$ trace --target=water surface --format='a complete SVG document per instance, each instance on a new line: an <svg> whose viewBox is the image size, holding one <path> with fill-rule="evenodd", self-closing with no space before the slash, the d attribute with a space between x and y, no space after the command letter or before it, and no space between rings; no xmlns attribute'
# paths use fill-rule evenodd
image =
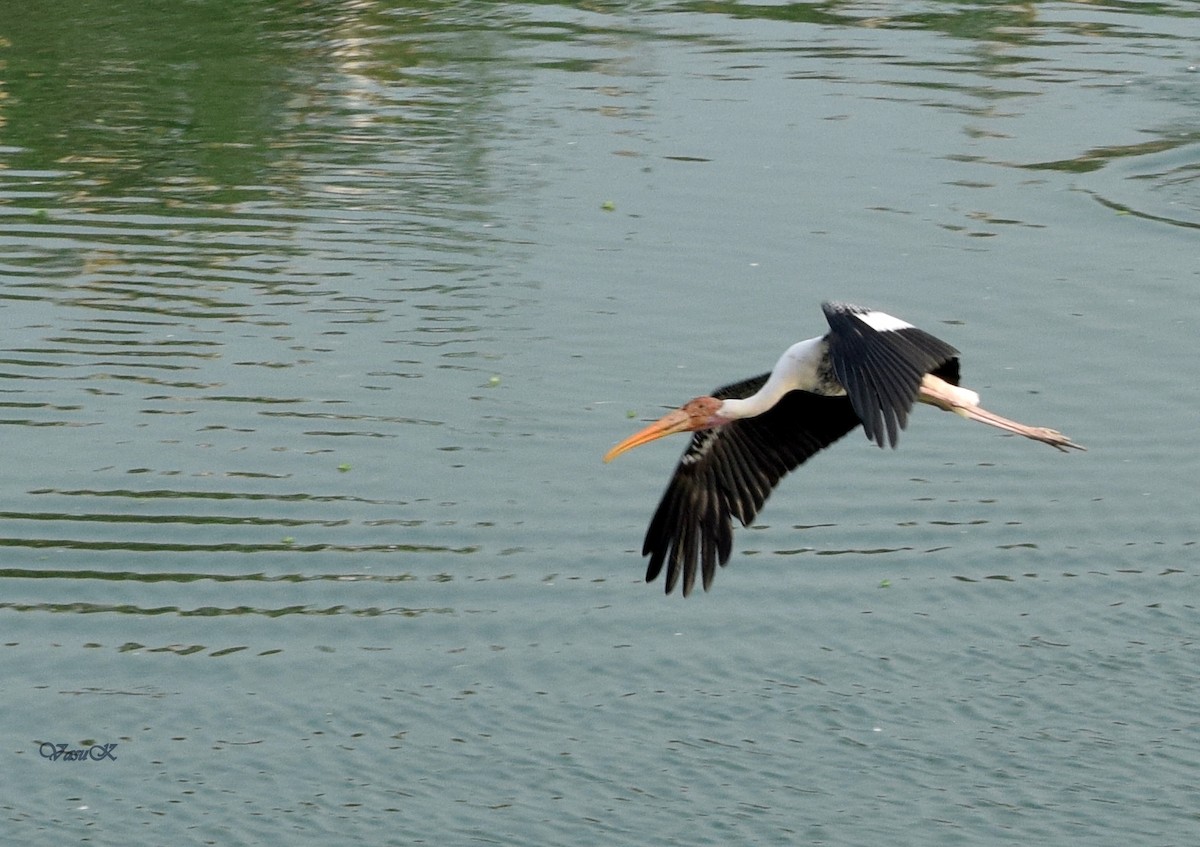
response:
<svg viewBox="0 0 1200 847"><path fill-rule="evenodd" d="M1196 407L1193 379L1200 126L1194 6L1177 3L418 4L359 4L56 4L0 26L0 420L10 456L0 494L0 665L7 681L5 821L22 843L334 843L793 844L1189 844L1196 827ZM1070 457L923 409L893 453L854 435L785 481L707 594L683 600L641 583L640 536L683 442L648 447L603 467L604 450L665 407L767 368L790 342L820 333L822 299L861 301L907 318L964 350L964 378L995 411L1064 430L1090 450ZM45 743L81 750L112 743L115 760L53 761Z"/></svg>

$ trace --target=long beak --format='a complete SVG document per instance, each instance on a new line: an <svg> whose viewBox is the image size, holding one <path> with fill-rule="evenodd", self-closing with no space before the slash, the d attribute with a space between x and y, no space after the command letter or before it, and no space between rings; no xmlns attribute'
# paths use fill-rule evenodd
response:
<svg viewBox="0 0 1200 847"><path fill-rule="evenodd" d="M693 416L682 408L671 412L657 421L619 443L606 453L603 459L605 463L610 462L618 456L634 448L672 434L691 431L696 428Z"/></svg>

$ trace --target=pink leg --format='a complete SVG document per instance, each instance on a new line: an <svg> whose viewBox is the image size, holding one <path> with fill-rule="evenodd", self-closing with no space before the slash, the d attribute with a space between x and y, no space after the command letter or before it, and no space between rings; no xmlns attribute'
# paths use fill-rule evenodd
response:
<svg viewBox="0 0 1200 847"><path fill-rule="evenodd" d="M1082 450L1086 449L1055 430L1043 427L1028 426L997 415L980 407L978 393L952 385L933 375L925 375L917 400L976 421L1050 445L1063 452L1068 452L1068 448Z"/></svg>

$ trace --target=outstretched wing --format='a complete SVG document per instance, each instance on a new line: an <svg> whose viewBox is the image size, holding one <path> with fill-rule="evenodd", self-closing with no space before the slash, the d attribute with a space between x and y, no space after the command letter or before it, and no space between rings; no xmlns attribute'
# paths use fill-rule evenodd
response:
<svg viewBox="0 0 1200 847"><path fill-rule="evenodd" d="M900 430L906 427L909 412L917 398L922 379L930 372L953 384L958 383L958 350L928 333L888 314L841 303L825 303L822 307L831 329L827 337L828 353L835 378L846 390L849 400L863 425L866 436L882 447L886 442L895 448Z"/></svg>
<svg viewBox="0 0 1200 847"><path fill-rule="evenodd" d="M792 390L764 414L696 433L685 451L651 521L645 537L643 555L650 556L645 581L652 582L666 565L665 591L670 594L682 576L684 597L691 593L699 569L705 591L709 590L718 564L725 565L732 551L733 516L744 526L751 522L781 477L851 430L860 422L849 400L844 396L830 397ZM713 396L719 399L751 396L766 382L767 374L719 389Z"/></svg>

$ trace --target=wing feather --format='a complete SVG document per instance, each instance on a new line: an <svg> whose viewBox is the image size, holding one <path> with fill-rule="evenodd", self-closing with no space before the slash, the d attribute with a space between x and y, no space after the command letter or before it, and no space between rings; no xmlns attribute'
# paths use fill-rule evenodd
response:
<svg viewBox="0 0 1200 847"><path fill-rule="evenodd" d="M882 447L886 443L895 448L900 430L906 427L909 413L917 398L922 379L928 373L953 374L952 382L957 382L959 353L955 348L926 332L887 315L847 304L825 303L823 308L831 329L827 337L828 353L834 376L843 387L869 438Z"/></svg>
<svg viewBox="0 0 1200 847"><path fill-rule="evenodd" d="M665 590L670 594L681 581L685 597L694 589L698 572L704 589L709 590L718 565L726 565L732 552L733 517L744 526L753 520L776 484L787 473L853 429L860 422L850 400L841 396L831 397L792 390L767 413L696 433L681 459L648 527L642 553L650 557L645 579L652 582L666 567ZM720 398L749 396L765 383L767 374L719 389L713 396Z"/></svg>

